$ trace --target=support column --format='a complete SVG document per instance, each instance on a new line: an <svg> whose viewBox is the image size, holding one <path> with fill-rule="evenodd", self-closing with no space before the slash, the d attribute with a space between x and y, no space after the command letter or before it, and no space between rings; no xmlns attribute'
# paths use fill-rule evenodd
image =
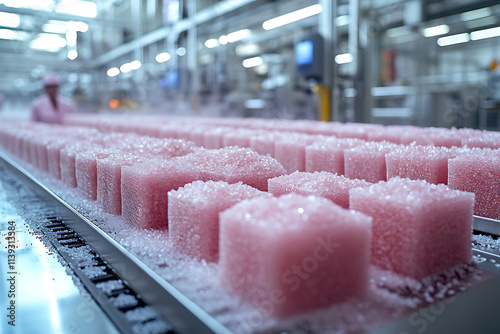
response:
<svg viewBox="0 0 500 334"><path fill-rule="evenodd" d="M193 111L195 113L199 112L200 106L200 99L199 95L200 87L200 78L198 70L197 51L198 48L197 43L197 25L193 25L188 31L186 44L187 54L186 53L187 61L187 67L189 74L191 86L192 98L191 102ZM187 3L188 14L189 18L194 18L196 15L197 6L196 8L196 0L189 0Z"/></svg>
<svg viewBox="0 0 500 334"><path fill-rule="evenodd" d="M348 38L349 52L352 57L352 61L349 65L349 73L353 81L353 86L356 92L353 105L354 110L354 122L366 122L366 116L365 114L367 101L366 95L371 93L365 88L365 65L364 67L365 45L360 44L360 0L349 0L349 24L348 31L349 33Z"/></svg>
<svg viewBox="0 0 500 334"><path fill-rule="evenodd" d="M319 32L324 40L324 74L323 83L328 91L329 99L331 101L330 105L331 121L338 121L340 118L338 107L338 93L335 86L336 84L337 68L334 62L334 57L336 53L337 34L335 20L337 16L337 0L320 0L319 2L322 6L323 10L319 16Z"/></svg>

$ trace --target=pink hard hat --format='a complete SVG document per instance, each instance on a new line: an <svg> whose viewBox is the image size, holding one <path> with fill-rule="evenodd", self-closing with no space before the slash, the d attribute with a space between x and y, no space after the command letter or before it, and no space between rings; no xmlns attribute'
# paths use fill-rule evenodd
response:
<svg viewBox="0 0 500 334"><path fill-rule="evenodd" d="M58 76L55 74L47 74L43 79L43 83L45 87L50 86L58 86L60 85L60 81Z"/></svg>

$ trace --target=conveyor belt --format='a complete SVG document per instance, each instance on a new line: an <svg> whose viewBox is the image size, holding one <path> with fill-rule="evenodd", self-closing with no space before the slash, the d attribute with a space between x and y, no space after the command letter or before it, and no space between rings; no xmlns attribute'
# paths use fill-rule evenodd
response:
<svg viewBox="0 0 500 334"><path fill-rule="evenodd" d="M230 331L193 303L136 257L38 181L20 166L0 152L0 169L7 170L41 199L50 214L39 218L45 222L44 234L57 233L55 247L66 260L80 278L82 282L121 332L126 333L133 331L131 325L124 321L122 312L130 309L120 310L111 306L110 297L123 293L134 296L138 301L139 307L152 307L159 315L158 321L164 321L169 328L166 332L187 333L229 333ZM372 333L421 333L424 323L420 321L425 313L435 314L438 306L445 305L446 312L425 319L425 333L443 333L443 328L478 329L484 333L494 329L500 329L500 318L496 316L500 307L500 277L496 277L457 296L449 303L438 302L407 317L382 327ZM74 262L64 249L83 246L90 245L96 260L95 266L105 267L103 275L90 278L85 275L80 265ZM500 252L474 248L474 254L483 256L484 261L478 266L486 271L500 273ZM474 230L500 236L500 221L474 217ZM123 283L123 289L116 291L110 290L108 296L95 287L98 283L116 281Z"/></svg>
<svg viewBox="0 0 500 334"><path fill-rule="evenodd" d="M139 296L143 302L153 308L165 320L171 325L173 330L178 333L229 333L229 330L216 321L203 310L185 297L171 285L144 264L135 256L107 235L98 227L66 203L49 189L39 182L19 165L4 154L0 152L0 163L2 168L8 171L39 197L46 207L46 211L53 213L51 217L40 217L46 220L47 226L54 225L54 221L63 225L57 227L70 228L65 232L78 234L77 242L83 242L92 245L92 247L99 256L112 270L117 279L121 279L133 291ZM94 298L104 309L109 306L108 298L100 295L100 291L93 289L88 279L83 278L83 282L91 294L95 291ZM113 321L120 323L116 326L123 332L131 332L131 328L126 328L120 314L115 310L109 308L104 310ZM63 251L63 257L71 261ZM60 241L56 248L62 247Z"/></svg>

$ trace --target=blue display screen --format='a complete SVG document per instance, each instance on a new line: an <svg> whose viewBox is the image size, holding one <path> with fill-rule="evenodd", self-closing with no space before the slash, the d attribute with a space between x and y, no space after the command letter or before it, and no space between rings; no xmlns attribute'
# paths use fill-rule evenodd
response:
<svg viewBox="0 0 500 334"><path fill-rule="evenodd" d="M301 42L296 45L296 61L297 65L304 65L311 64L313 60L313 43L310 39L305 41Z"/></svg>

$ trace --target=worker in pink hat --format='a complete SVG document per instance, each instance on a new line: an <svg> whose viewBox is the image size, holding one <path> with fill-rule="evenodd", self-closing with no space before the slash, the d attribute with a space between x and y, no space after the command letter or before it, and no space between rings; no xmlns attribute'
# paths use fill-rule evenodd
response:
<svg viewBox="0 0 500 334"><path fill-rule="evenodd" d="M32 110L31 119L32 121L56 124L62 124L65 116L70 113L74 112L74 105L68 100L59 96L59 91L60 81L58 76L54 74L49 74L44 77L43 82L46 94L35 99L32 105Z"/></svg>

